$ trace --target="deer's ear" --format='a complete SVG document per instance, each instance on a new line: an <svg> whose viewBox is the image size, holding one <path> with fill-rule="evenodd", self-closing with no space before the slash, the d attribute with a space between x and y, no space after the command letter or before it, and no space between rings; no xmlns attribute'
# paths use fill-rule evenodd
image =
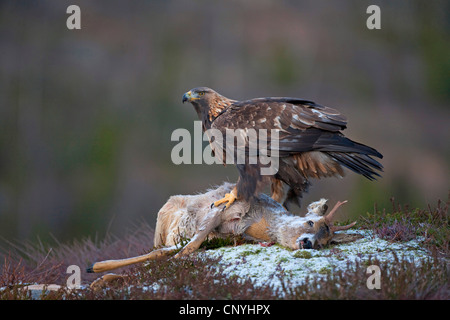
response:
<svg viewBox="0 0 450 320"><path fill-rule="evenodd" d="M359 234L354 234L336 233L338 234L334 234L333 238L331 239L331 243L338 244L340 244L352 242L357 240L363 238L363 236Z"/></svg>
<svg viewBox="0 0 450 320"><path fill-rule="evenodd" d="M306 215L311 214L320 215L318 216L323 216L326 212L328 208L327 201L328 200L323 198L319 200L311 203L310 203L307 209L308 211L306 214Z"/></svg>

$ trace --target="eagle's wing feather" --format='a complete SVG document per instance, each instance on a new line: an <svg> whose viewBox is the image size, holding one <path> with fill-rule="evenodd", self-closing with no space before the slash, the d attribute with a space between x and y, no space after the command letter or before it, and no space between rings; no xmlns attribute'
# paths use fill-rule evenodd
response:
<svg viewBox="0 0 450 320"><path fill-rule="evenodd" d="M257 131L261 129L266 129L269 142L272 138L270 129L276 129L278 132L278 141L280 156L287 155L293 153L304 152L314 150L315 143L324 132L336 133L346 128L346 118L337 111L331 108L318 105L311 101L291 98L262 98L238 102L232 105L216 118L210 128L218 129L225 135L227 129L247 129L251 128ZM269 145L267 150L272 150Z"/></svg>
<svg viewBox="0 0 450 320"><path fill-rule="evenodd" d="M346 118L334 109L318 105L311 101L289 98L260 98L235 103L221 113L212 123L212 127L220 129L224 127L232 129L245 128L251 126L256 129L272 129L289 130L289 128L302 130L313 127L329 131L336 132L346 128Z"/></svg>
<svg viewBox="0 0 450 320"><path fill-rule="evenodd" d="M373 148L353 141L345 137L340 131L345 129L347 122L345 117L334 109L316 104L311 101L292 98L260 98L235 103L225 110L214 121L211 127L219 130L225 135L227 129L267 129L268 147L269 152L277 151L280 157L286 157L296 154L313 151L319 151L324 152L336 161L350 169L373 180L373 175L379 175L372 168L381 170L383 165L369 156L383 158L381 154ZM277 129L278 138L275 142L275 137L271 136L271 129Z"/></svg>

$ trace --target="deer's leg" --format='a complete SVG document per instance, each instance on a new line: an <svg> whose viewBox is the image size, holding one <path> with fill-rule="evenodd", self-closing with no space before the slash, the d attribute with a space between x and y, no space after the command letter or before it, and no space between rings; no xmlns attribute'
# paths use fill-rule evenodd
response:
<svg viewBox="0 0 450 320"><path fill-rule="evenodd" d="M187 255L193 252L198 249L206 238L216 227L220 225L221 221L221 210L217 208L213 208L207 213L200 223L199 228L198 226L198 231L185 247L175 255L175 258L179 258L179 257Z"/></svg>
<svg viewBox="0 0 450 320"><path fill-rule="evenodd" d="M163 248L155 250L147 254L142 255L130 258L115 260L108 260L94 263L91 267L87 269L87 273L92 273L103 272L130 265L133 264L150 260L154 260L168 255L174 251L175 251L179 248L176 246L170 246L172 247Z"/></svg>
<svg viewBox="0 0 450 320"><path fill-rule="evenodd" d="M96 291L101 289L115 281L122 281L124 280L126 276L124 275L118 275L116 274L108 273L97 279L90 284L90 288Z"/></svg>

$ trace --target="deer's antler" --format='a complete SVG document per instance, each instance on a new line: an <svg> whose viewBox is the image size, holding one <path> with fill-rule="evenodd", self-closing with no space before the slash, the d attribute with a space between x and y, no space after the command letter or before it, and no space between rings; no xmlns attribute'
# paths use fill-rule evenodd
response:
<svg viewBox="0 0 450 320"><path fill-rule="evenodd" d="M334 232L344 230L350 229L352 227L356 224L356 221L352 222L351 224L343 226L331 226L330 229L333 233Z"/></svg>
<svg viewBox="0 0 450 320"><path fill-rule="evenodd" d="M337 231L346 230L352 227L356 224L356 221L351 223L351 224L343 226L334 226L333 223L334 219L335 221L335 217L334 217L336 213L338 208L342 205L348 202L346 200L341 202L339 201L338 201L330 212L325 216L325 220L327 224L328 225L329 225L331 231L333 232Z"/></svg>

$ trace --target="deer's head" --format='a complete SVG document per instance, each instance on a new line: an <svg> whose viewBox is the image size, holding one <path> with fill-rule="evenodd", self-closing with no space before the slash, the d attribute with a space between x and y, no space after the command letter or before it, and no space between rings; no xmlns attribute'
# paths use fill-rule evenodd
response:
<svg viewBox="0 0 450 320"><path fill-rule="evenodd" d="M335 231L346 230L354 226L356 222L343 226L335 226L334 224L336 212L339 207L348 201L338 202L329 213L325 215L328 208L325 198L309 204L307 214L303 217L296 216L295 221L291 221L287 231L289 237L285 238L286 242L285 244L293 249L318 249L332 242L340 243L353 241L360 237L359 236L343 234L336 234Z"/></svg>

